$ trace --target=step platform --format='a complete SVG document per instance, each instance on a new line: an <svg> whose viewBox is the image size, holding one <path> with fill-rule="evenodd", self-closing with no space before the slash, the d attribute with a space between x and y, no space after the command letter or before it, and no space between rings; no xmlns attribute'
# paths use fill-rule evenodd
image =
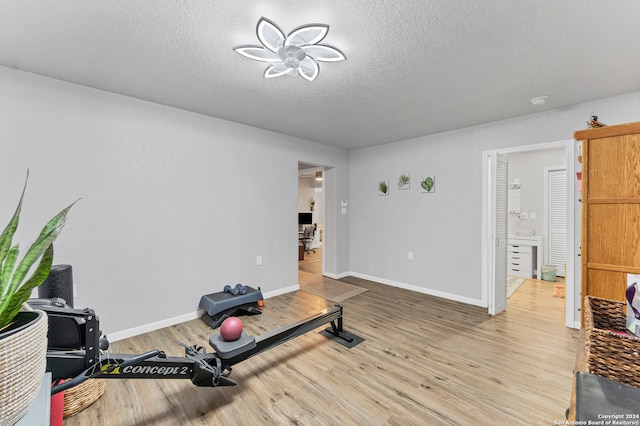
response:
<svg viewBox="0 0 640 426"><path fill-rule="evenodd" d="M258 301L263 300L263 296L260 290L245 285L246 290L245 294L232 295L223 291L204 295L200 298L199 308L206 310L201 319L214 329L219 327L226 318L233 316L262 314L258 307Z"/></svg>

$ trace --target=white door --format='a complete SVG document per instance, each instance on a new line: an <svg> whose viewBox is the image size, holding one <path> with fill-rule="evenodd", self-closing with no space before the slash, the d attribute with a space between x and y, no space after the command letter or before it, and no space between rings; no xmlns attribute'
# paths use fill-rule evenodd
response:
<svg viewBox="0 0 640 426"><path fill-rule="evenodd" d="M507 305L507 232L508 169L507 156L499 153L493 153L489 158L490 181L489 196L491 208L491 216L490 220L491 226L491 261L492 271L489 286L489 314L495 315L505 310Z"/></svg>
<svg viewBox="0 0 640 426"><path fill-rule="evenodd" d="M548 231L547 246L547 265L557 266L556 274L561 277L565 277L565 268L567 248L567 177L566 170L548 170L547 177L547 227Z"/></svg>

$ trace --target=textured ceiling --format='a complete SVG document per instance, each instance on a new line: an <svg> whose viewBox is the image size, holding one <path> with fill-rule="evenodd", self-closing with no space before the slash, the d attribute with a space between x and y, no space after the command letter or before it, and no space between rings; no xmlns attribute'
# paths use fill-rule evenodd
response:
<svg viewBox="0 0 640 426"><path fill-rule="evenodd" d="M386 143L522 115L640 90L640 1L634 0L453 0L432 1L422 0L118 0L100 1L72 0L1 0L0 5L0 65L349 149ZM329 23L330 31L322 42L342 49L347 61L320 64L320 76L311 83L299 77L262 78L265 64L248 60L231 50L237 45L258 43L254 27L261 16L271 19L286 33L305 23ZM542 107L533 107L530 98L547 95L550 101Z"/></svg>

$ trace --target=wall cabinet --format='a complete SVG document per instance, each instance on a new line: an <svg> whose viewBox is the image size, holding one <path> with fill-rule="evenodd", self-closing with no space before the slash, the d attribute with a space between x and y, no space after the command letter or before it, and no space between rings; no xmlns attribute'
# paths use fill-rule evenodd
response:
<svg viewBox="0 0 640 426"><path fill-rule="evenodd" d="M625 124L578 131L574 133L575 140L581 141L582 155L582 200L581 245L582 283L581 306L586 295L621 301L625 300L627 273L640 274L640 181L640 123Z"/></svg>

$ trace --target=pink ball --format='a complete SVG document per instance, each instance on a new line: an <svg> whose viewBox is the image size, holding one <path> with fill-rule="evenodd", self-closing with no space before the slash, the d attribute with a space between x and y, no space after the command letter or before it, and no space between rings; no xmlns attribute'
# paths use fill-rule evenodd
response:
<svg viewBox="0 0 640 426"><path fill-rule="evenodd" d="M226 341L234 341L240 338L243 328L243 323L239 318L235 317L230 317L225 319L221 325L220 332L222 338Z"/></svg>

